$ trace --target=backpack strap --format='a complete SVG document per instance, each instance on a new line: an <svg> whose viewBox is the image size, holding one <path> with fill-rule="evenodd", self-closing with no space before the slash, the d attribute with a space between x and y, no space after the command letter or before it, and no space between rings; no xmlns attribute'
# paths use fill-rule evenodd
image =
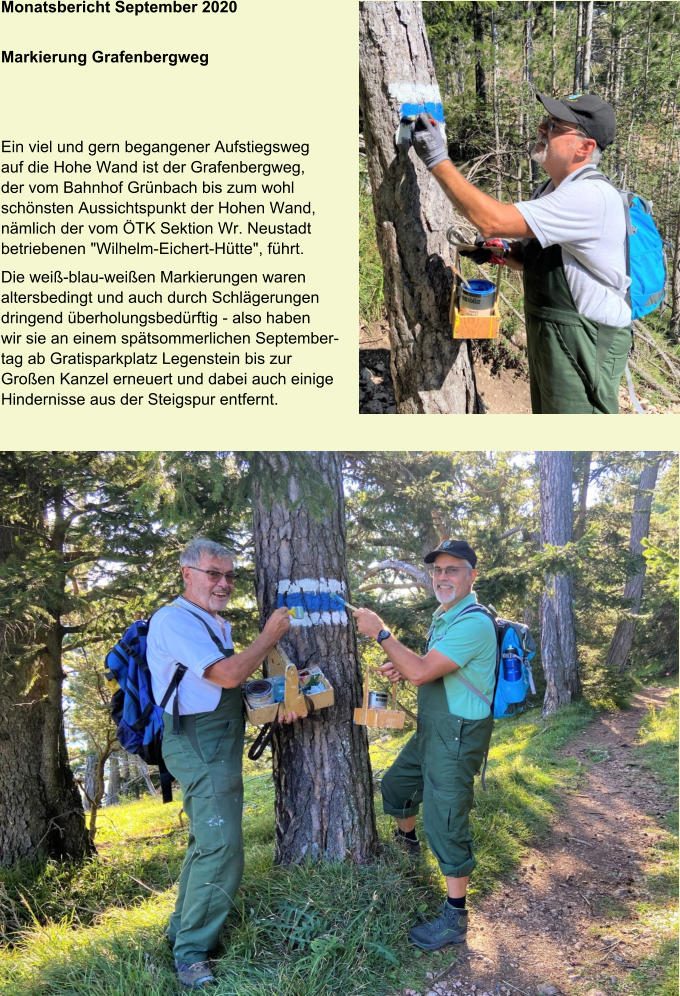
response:
<svg viewBox="0 0 680 996"><path fill-rule="evenodd" d="M197 613L180 605L176 607L183 609L201 622L205 628L213 642L220 651L223 657L227 658L234 655L234 648L225 648L217 636L212 630L205 620ZM175 674L167 688L159 705L163 710L169 700L170 696L177 691L178 686L187 669L185 665L179 663L176 668ZM179 711L178 696L176 693L173 704L173 734L179 734Z"/></svg>
<svg viewBox="0 0 680 996"><path fill-rule="evenodd" d="M500 659L500 649L498 645L496 625L493 615L485 606L477 603L463 609L456 618L456 622L464 616L476 612L484 614L493 624L496 637L496 659L494 683L494 690L491 701L471 682L461 674L460 667L453 673L464 686L481 700L489 707L493 722L493 703L498 679ZM484 754L481 775L481 782L482 790L486 792L486 783L485 778L488 759L488 746ZM428 634L428 643L432 630L432 626Z"/></svg>
<svg viewBox="0 0 680 996"><path fill-rule="evenodd" d="M630 249L629 239L634 231L630 216L630 206L627 192L618 189L610 178L593 166L584 170L576 179L599 179L603 180L612 186L620 196L624 209L626 232L625 247L625 257L626 275L631 278ZM631 282L624 295L624 299L631 309L632 313Z"/></svg>

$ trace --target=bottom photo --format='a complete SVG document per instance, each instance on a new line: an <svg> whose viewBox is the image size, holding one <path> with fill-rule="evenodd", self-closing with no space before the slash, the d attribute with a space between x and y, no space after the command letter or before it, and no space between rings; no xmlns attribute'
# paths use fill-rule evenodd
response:
<svg viewBox="0 0 680 996"><path fill-rule="evenodd" d="M3 451L0 461L0 992L17 994L162 996L195 988L232 996L514 996L665 996L677 992L678 802L678 453L650 451L321 451Z"/></svg>

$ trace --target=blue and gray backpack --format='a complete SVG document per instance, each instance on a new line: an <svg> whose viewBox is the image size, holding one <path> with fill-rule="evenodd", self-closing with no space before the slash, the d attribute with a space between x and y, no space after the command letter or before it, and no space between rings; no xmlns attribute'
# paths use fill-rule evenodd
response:
<svg viewBox="0 0 680 996"><path fill-rule="evenodd" d="M527 692L536 693L530 662L536 651L535 641L526 625L501 618L485 606L478 603L464 608L456 619L475 612L485 614L494 623L497 645L494 690L491 700L463 675L461 669L455 670L455 676L474 694L489 706L494 719L517 715L527 707ZM484 755L481 776L482 789L486 788L485 778L488 756L488 748Z"/></svg>
<svg viewBox="0 0 680 996"><path fill-rule="evenodd" d="M501 718L520 714L527 706L527 693L536 693L530 662L535 655L536 645L528 627L523 624L500 618L485 606L478 604L467 606L459 615L459 619L472 612L481 612L493 621L497 640L497 657L494 690L491 701L484 695L463 676L460 670L456 671L456 675L466 687L492 708L494 718Z"/></svg>
<svg viewBox="0 0 680 996"><path fill-rule="evenodd" d="M105 677L112 690L109 708L120 745L127 752L138 755L146 764L158 766L163 802L172 801L172 775L166 768L162 755L162 743L164 728L163 715L165 707L187 670L185 665L178 663L174 674L160 702L156 704L153 694L151 676L147 660L147 641L150 618L133 621L105 658ZM202 623L213 641L224 657L229 657L234 653L233 649L224 647L205 621L198 614L186 609ZM176 694L173 705L173 732L179 734L179 706Z"/></svg>

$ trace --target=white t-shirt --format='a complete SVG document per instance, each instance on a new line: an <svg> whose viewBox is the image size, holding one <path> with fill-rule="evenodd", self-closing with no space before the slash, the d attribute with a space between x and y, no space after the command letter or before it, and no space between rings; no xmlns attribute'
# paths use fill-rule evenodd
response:
<svg viewBox="0 0 680 996"><path fill-rule="evenodd" d="M536 199L515 204L535 235L543 249L556 244L561 246L564 271L577 311L586 318L618 327L629 326L632 315L625 296L630 280L626 273L625 247L626 241L625 211L619 192L605 180L577 179L583 171L592 167L584 166L570 174L555 189L551 180L543 194Z"/></svg>
<svg viewBox="0 0 680 996"><path fill-rule="evenodd" d="M233 649L230 624L226 620L216 617L180 596L173 603L158 610L151 619L147 643L147 659L152 679L153 694L156 702L160 703L174 675L178 663L184 664L188 669L181 680L178 690L180 715L191 715L196 713L213 711L219 703L222 690L220 686L203 677L204 670L224 656L212 640L204 625L193 613L201 617L215 634L225 649ZM174 692L164 707L166 712L173 713Z"/></svg>

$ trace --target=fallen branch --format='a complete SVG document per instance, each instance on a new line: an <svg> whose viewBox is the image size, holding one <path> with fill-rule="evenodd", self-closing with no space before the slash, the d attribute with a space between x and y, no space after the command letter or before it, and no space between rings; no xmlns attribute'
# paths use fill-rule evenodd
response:
<svg viewBox="0 0 680 996"><path fill-rule="evenodd" d="M676 402L680 400L680 396L673 394L657 381L655 380L633 361L629 357L628 362L629 368L642 380L646 382L650 386L659 392L670 401Z"/></svg>

